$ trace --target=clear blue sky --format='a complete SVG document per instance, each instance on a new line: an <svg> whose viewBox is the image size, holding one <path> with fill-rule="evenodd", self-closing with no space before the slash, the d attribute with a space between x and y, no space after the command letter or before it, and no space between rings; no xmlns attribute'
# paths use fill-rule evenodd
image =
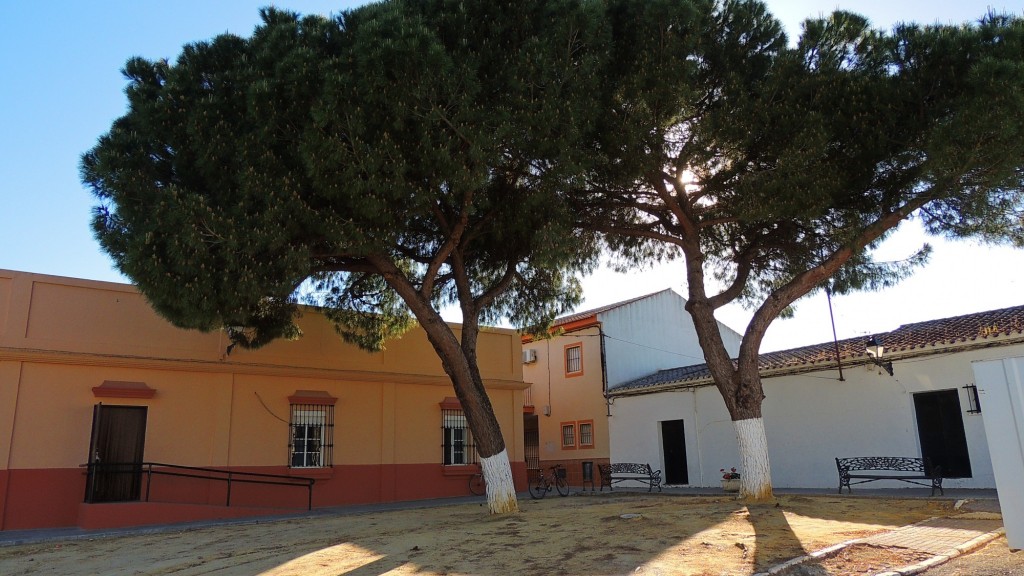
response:
<svg viewBox="0 0 1024 576"><path fill-rule="evenodd" d="M78 178L79 159L125 110L124 80L119 71L129 56L175 59L184 43L208 39L224 31L247 36L258 21L258 8L268 2L237 0L99 0L8 1L4 7L4 29L0 37L0 229L0 268L74 277L125 282L98 247L88 227L93 199ZM894 290L835 299L839 338L889 330L903 323L1024 304L1024 251L937 242L936 256L927 269ZM992 8L1021 15L1024 0L992 4L978 0L906 0L872 1L770 0L767 4L795 37L804 18L828 13L839 7L866 14L877 27L888 28L897 21L938 22L947 23L975 20ZM670 287L684 294L681 271L676 263L641 275L622 276L602 271L588 282L588 306L597 306ZM831 330L823 298L801 302L795 319L776 322L768 333L764 349L776 349L830 340ZM330 14L362 2L296 0L275 5L302 13ZM910 229L890 247L892 258L905 256L923 238ZM750 315L736 307L721 312L720 319L741 330Z"/></svg>

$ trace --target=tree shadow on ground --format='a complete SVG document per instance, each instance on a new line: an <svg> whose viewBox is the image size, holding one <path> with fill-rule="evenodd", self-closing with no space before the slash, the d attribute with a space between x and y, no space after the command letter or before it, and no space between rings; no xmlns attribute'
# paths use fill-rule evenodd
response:
<svg viewBox="0 0 1024 576"><path fill-rule="evenodd" d="M754 572L763 572L775 565L795 557L802 556L812 551L804 549L800 539L790 526L780 502L752 503L747 506L749 521L754 531Z"/></svg>
<svg viewBox="0 0 1024 576"><path fill-rule="evenodd" d="M43 565L51 575L89 573L89 561L104 562L98 572L143 565L181 576L204 574L214 567L221 576L236 574L275 576L290 574L367 576L401 570L425 575L454 573L477 574L749 574L846 539L866 527L877 531L916 521L929 511L865 499L846 499L842 507L829 498L780 497L778 505L747 505L732 498L619 492L521 502L520 514L488 516L482 503L359 514L317 514L305 518L194 530L173 534L151 534L91 541L88 546L2 551L2 563L14 573ZM927 509L927 502L912 504Z"/></svg>

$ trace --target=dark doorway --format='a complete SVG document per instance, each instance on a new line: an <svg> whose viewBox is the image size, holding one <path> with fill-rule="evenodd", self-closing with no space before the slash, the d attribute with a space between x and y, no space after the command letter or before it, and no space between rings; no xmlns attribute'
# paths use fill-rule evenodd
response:
<svg viewBox="0 0 1024 576"><path fill-rule="evenodd" d="M89 466L85 502L111 502L134 501L139 499L142 482L142 471L147 413L147 407L125 406L106 406L99 404L94 406L92 432L88 458Z"/></svg>
<svg viewBox="0 0 1024 576"><path fill-rule="evenodd" d="M539 442L539 424L538 417L533 414L524 414L524 449L527 468L530 478L534 477L535 471L540 469Z"/></svg>
<svg viewBox="0 0 1024 576"><path fill-rule="evenodd" d="M665 473L665 483L671 485L682 485L689 484L686 458L685 435L684 420L679 420L661 421L661 426Z"/></svg>
<svg viewBox="0 0 1024 576"><path fill-rule="evenodd" d="M936 466L941 466L942 476L948 478L970 478L972 474L958 391L954 389L941 391L913 394L922 456Z"/></svg>

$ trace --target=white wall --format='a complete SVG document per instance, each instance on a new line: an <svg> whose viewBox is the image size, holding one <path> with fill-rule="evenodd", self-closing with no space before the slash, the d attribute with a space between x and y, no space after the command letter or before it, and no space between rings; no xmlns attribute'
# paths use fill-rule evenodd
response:
<svg viewBox="0 0 1024 576"><path fill-rule="evenodd" d="M977 377L979 392L992 405L983 413L991 449L995 456L995 468L1000 507L1004 522L1008 543L1011 549L1024 549L1024 493L1021 489L1021 479L1024 474L1024 356L993 361L974 363L973 369Z"/></svg>
<svg viewBox="0 0 1024 576"><path fill-rule="evenodd" d="M863 366L844 368L845 382L838 381L836 371L764 379L766 397L763 408L774 487L839 487L834 458L858 456L921 456L913 398L915 392L958 389L973 478L945 480L944 487L993 488L995 483L981 414L968 414L969 403L963 386L973 382L972 361L1024 353L1024 344L912 359L894 363L895 377ZM650 462L653 467L664 469L659 421L681 419L685 421L688 475L692 486L717 486L720 469L738 465L739 459L734 430L717 388L703 387L699 389L614 398L610 423L610 445L612 462ZM903 482L874 482L870 487L909 487Z"/></svg>
<svg viewBox="0 0 1024 576"><path fill-rule="evenodd" d="M705 363L691 317L684 308L685 300L674 292L666 290L643 299L599 314L605 336L605 347L607 362L607 378L609 389L660 370ZM723 325L722 335L731 356L737 355L741 336Z"/></svg>

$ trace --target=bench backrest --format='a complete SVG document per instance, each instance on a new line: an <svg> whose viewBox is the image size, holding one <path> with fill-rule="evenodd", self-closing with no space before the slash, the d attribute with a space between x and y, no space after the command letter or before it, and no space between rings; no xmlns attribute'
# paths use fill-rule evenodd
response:
<svg viewBox="0 0 1024 576"><path fill-rule="evenodd" d="M652 475L652 470L649 464L627 463L613 463L606 466L599 466L604 474L605 470L610 474L623 473L627 473L648 475Z"/></svg>
<svg viewBox="0 0 1024 576"><path fill-rule="evenodd" d="M840 472L848 472L854 470L880 470L927 473L925 462L923 458L897 457L854 457L852 458L836 458L837 466Z"/></svg>

